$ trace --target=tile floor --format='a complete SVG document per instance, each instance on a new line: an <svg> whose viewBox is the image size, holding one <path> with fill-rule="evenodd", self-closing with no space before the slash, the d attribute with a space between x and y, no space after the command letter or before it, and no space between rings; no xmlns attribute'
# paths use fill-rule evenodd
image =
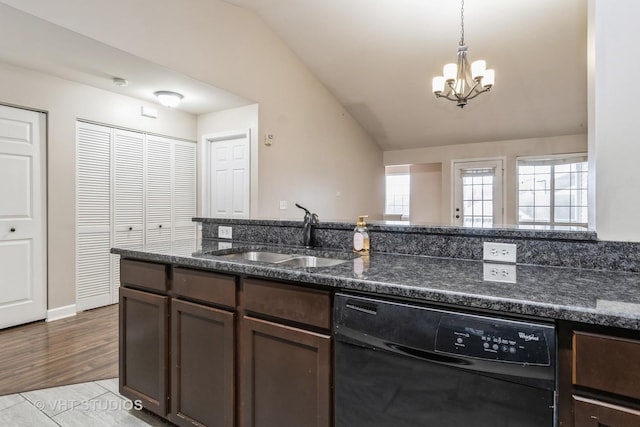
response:
<svg viewBox="0 0 640 427"><path fill-rule="evenodd" d="M167 422L145 410L138 410L135 403L125 398L118 393L118 378L70 385L0 396L0 426L27 427L74 427L129 426L134 427L155 426L170 426Z"/></svg>

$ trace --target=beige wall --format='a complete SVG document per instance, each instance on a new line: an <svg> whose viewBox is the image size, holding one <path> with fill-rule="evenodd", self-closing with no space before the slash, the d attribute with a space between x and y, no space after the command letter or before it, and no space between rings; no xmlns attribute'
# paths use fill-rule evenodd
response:
<svg viewBox="0 0 640 427"><path fill-rule="evenodd" d="M442 189L440 203L442 224L449 224L453 223L452 200L452 163L457 160L477 160L493 158L500 158L504 160L505 191L506 195L504 201L506 224L515 224L516 158L522 156L529 156L583 152L587 152L587 134L576 135L491 142L424 148L408 150L388 151L384 153L384 165L442 163ZM431 200L434 205L439 201Z"/></svg>
<svg viewBox="0 0 640 427"><path fill-rule="evenodd" d="M441 212L442 186L442 163L431 163L429 164L416 164L410 166L410 221L413 223L423 223L438 224L442 223Z"/></svg>
<svg viewBox="0 0 640 427"><path fill-rule="evenodd" d="M254 14L218 0L187 2L167 0L100 0L88 2L81 0L2 0L7 4L125 51L252 100L259 104L259 121L258 140L262 140L265 133L272 133L275 138L271 148L259 143L258 156L258 207L253 216L302 218L298 209L279 211L279 201L299 202L318 213L321 219L348 219L354 221L357 214L368 214L373 218L380 218L383 210L384 176L381 150L342 106L264 22ZM171 31L167 31L165 23L171 23Z"/></svg>
<svg viewBox="0 0 640 427"><path fill-rule="evenodd" d="M138 100L24 69L0 63L0 103L40 110L47 112L48 202L48 310L75 304L75 196L76 144L75 139L76 119L83 119L192 140L196 137L196 116L145 103ZM139 116L142 104L158 109L159 114L156 120Z"/></svg>

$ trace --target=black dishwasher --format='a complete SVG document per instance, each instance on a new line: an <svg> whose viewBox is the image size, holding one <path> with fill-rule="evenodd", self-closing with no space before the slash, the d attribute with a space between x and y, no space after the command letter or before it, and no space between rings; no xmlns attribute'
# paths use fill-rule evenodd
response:
<svg viewBox="0 0 640 427"><path fill-rule="evenodd" d="M395 302L362 296L337 293L335 300L334 323L335 352L335 427L552 427L556 425L555 403L556 345L555 327L551 324L465 313L402 302Z"/></svg>

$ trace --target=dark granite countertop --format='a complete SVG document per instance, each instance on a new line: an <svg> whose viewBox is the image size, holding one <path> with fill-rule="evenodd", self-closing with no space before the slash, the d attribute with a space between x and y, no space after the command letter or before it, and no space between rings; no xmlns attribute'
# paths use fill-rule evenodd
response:
<svg viewBox="0 0 640 427"><path fill-rule="evenodd" d="M279 246L267 248L261 245L212 242L213 247L196 247L195 241L181 241L140 250L119 248L112 249L112 253L131 258L268 278L321 285L338 288L417 300L455 305L470 308L543 318L565 320L640 330L640 274L634 273L526 265L516 265L516 283L503 283L483 280L483 262L432 257L373 253L368 260L368 266L351 253L311 251L306 253L323 256L346 257L348 262L329 267L301 268L251 261L231 261L220 256L234 251L268 249L288 253L304 253L304 249Z"/></svg>

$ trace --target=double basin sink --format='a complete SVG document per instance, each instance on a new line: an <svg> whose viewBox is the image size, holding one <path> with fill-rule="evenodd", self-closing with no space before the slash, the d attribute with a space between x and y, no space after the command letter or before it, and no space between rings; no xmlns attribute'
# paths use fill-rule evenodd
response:
<svg viewBox="0 0 640 427"><path fill-rule="evenodd" d="M219 255L220 258L235 261L254 261L274 264L282 266L299 267L327 267L341 264L350 261L346 259L329 257L324 257L309 255L288 254L266 251L254 250L256 251L248 251Z"/></svg>

